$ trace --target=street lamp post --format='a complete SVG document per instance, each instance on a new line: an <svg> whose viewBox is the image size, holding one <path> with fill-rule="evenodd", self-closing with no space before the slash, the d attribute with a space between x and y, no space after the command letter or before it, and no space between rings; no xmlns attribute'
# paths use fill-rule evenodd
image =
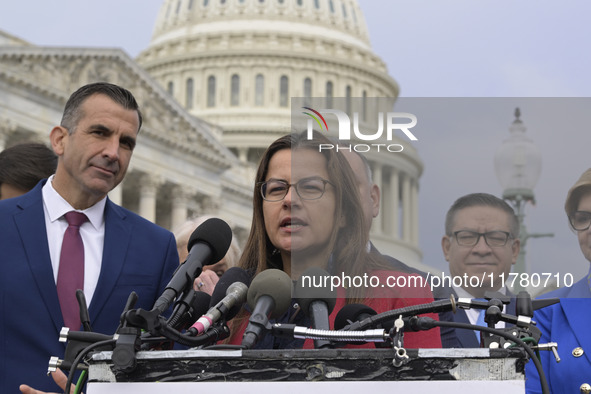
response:
<svg viewBox="0 0 591 394"><path fill-rule="evenodd" d="M515 109L515 119L509 130L510 134L509 138L505 139L495 154L494 161L496 175L503 189L503 199L507 200L513 207L519 222L519 229L520 251L513 272L519 274L528 273L525 262L526 244L529 238L552 237L553 233L529 233L524 223L525 211L525 206L528 202L535 203L535 198L533 190L539 178L542 162L541 153L533 142L526 134L526 128L520 118L521 114L519 108ZM521 284L521 280L514 280L513 291L527 290Z"/></svg>

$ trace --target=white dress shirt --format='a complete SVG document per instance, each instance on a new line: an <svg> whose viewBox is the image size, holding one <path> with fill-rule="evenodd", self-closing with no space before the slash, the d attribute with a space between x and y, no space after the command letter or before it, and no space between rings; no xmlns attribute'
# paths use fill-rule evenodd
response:
<svg viewBox="0 0 591 394"><path fill-rule="evenodd" d="M84 291L87 303L90 305L99 278L101 266L104 242L105 225L104 218L104 212L106 201L106 197L101 200L91 207L82 211L74 209L52 186L53 174L43 187L42 192L46 228L49 250L55 282L57 282L61 249L64 234L68 224L64 215L71 210L84 213L88 219L80 228L80 232L84 246Z"/></svg>

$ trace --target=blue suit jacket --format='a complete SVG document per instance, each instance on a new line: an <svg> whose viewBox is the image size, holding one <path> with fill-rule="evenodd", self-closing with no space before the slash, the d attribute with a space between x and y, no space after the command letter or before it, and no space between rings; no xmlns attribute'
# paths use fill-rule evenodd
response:
<svg viewBox="0 0 591 394"><path fill-rule="evenodd" d="M534 319L542 333L540 343L555 342L559 345L557 350L562 360L557 364L551 351L540 351L540 358L552 394L569 393L578 393L580 386L584 383L591 384L591 336L589 332L591 328L591 294L586 277L569 288L562 288L546 294L542 298L561 298L559 303L540 309L534 313ZM541 387L539 381L539 376L531 360L526 366L526 393L541 393ZM579 357L573 356L572 351L579 346L585 353Z"/></svg>
<svg viewBox="0 0 591 394"><path fill-rule="evenodd" d="M0 202L0 393L17 393L19 384L25 383L42 391L56 391L57 387L51 378L46 376L48 361L51 356L63 357L65 345L58 342L59 332L64 324L59 304L49 253L42 199L42 181L30 192L22 196ZM131 290L140 295L136 307L151 309L154 302L162 292L179 263L175 241L172 233L107 200L105 211L105 235L102 266L97 286L89 307L89 313L93 331L109 334L113 334L119 323L120 316Z"/></svg>

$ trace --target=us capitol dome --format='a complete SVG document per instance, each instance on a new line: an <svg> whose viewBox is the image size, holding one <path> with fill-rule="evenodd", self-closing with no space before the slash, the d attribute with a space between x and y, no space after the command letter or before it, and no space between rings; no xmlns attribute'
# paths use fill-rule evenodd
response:
<svg viewBox="0 0 591 394"><path fill-rule="evenodd" d="M135 59L191 114L210 123L219 125L223 132L220 140L243 162L256 163L262 152L277 137L291 131L291 117L290 98L331 97L368 99L374 97L397 98L399 91L398 83L388 74L386 64L372 51L365 20L356 0L165 0L156 21L150 46ZM372 162L373 174L382 191L381 215L374 222L371 239L381 251L416 264L422 258L418 245L418 180L422 170L422 163L412 148L405 147L405 153L398 155L374 155Z"/></svg>
<svg viewBox="0 0 591 394"><path fill-rule="evenodd" d="M277 137L290 131L290 97L307 97L344 96L394 97L398 96L398 85L388 74L384 63L372 52L364 19L356 1L345 0L165 0L160 10L149 47L136 59L189 113L223 127L223 142L243 160L256 162L262 151Z"/></svg>
<svg viewBox="0 0 591 394"><path fill-rule="evenodd" d="M126 179L110 196L115 201L168 228L173 228L188 217L200 214L216 215L229 222L242 240L250 227L252 184L255 166L264 149L276 138L292 131L292 98L315 99L372 106L375 98L391 98L389 106L380 110L391 111L400 87L388 73L386 65L372 50L365 20L356 0L164 0L157 18L149 46L134 60L121 50L108 48L55 48L34 46L0 30L0 80L20 88L6 90L20 96L19 100L7 99L9 109L0 118L0 149L29 138L45 141L46 129L59 122L60 112L69 94L82 84L98 80L122 84L134 92L144 112L146 121ZM403 152L391 155L367 154L374 177L382 192L380 214L373 222L371 240L382 253L392 255L411 265L420 266L422 255L418 245L418 181L424 166L411 144L406 144ZM377 126L376 108L372 108L362 121L364 126L374 130ZM27 114L9 105L23 99L42 108L29 108ZM31 99L31 91L41 98Z"/></svg>

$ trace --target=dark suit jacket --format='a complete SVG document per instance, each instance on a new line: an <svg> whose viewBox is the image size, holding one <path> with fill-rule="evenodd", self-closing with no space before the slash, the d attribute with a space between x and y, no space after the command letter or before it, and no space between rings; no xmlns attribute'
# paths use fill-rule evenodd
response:
<svg viewBox="0 0 591 394"><path fill-rule="evenodd" d="M50 356L63 357L65 345L58 342L59 332L64 324L59 304L50 258L45 224L41 188L46 181L42 181L29 193L16 198L0 201L0 393L17 393L19 384L25 383L44 391L56 391L57 387L51 378L46 376ZM96 289L89 307L91 323L94 331L112 335L118 326L121 313L131 291L135 291L139 297L136 307L151 309L154 302L163 291L179 263L175 240L171 233L107 200L105 211L105 235L102 265Z"/></svg>
<svg viewBox="0 0 591 394"><path fill-rule="evenodd" d="M442 348L479 348L480 344L473 330L459 329L452 329L445 338L442 335ZM471 323L464 309L457 309L456 313L446 312L446 316L445 320L452 321L460 323L471 324ZM450 287L443 286L434 288L434 299L448 299L452 294L457 298L456 292ZM513 315L515 314L515 296L509 292L506 294L511 297L511 301L506 307L506 311L505 313ZM440 315L440 320L444 320Z"/></svg>
<svg viewBox="0 0 591 394"><path fill-rule="evenodd" d="M584 383L591 384L591 336L589 332L591 325L591 295L586 276L569 288L562 288L546 294L541 298L560 298L560 303L555 304L538 310L534 312L534 319L542 333L540 343L555 342L559 345L557 350L562 360L557 364L551 351L540 351L540 359L550 388L550 392L554 394L567 393L578 393L580 386ZM526 393L541 393L541 387L539 381L539 376L531 360L526 366ZM575 348L582 348L584 353L578 357L572 354Z"/></svg>

